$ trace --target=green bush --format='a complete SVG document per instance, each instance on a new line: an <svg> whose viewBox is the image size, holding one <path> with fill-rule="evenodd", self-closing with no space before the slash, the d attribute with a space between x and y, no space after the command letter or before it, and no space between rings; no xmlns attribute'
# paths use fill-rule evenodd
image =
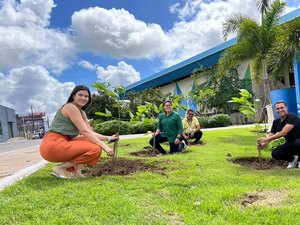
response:
<svg viewBox="0 0 300 225"><path fill-rule="evenodd" d="M157 127L157 122L155 121L151 121L153 122L139 122L131 124L131 129L130 133L134 134L143 133L147 133L149 131L153 132Z"/></svg>
<svg viewBox="0 0 300 225"><path fill-rule="evenodd" d="M105 135L112 135L117 133L118 132L118 128L119 122L120 124L120 133L118 134L122 135L126 134L130 134L131 130L131 127L129 122L120 121L120 122L118 120L111 120L113 121L108 121L95 125L95 132Z"/></svg>
<svg viewBox="0 0 300 225"><path fill-rule="evenodd" d="M154 120L156 121L139 122L133 123L128 122L120 121L120 135L129 134L148 133L146 132L151 131L153 132L157 127L158 120ZM219 114L208 117L202 117L196 116L199 121L201 128L205 128L222 127L228 126L231 124L229 115L224 114ZM113 121L108 121L100 123L96 123L96 121L93 121L93 125L95 132L105 135L112 135L118 132L118 124L119 124L118 120L111 120Z"/></svg>
<svg viewBox="0 0 300 225"><path fill-rule="evenodd" d="M217 114L210 117L210 127L225 127L231 125L230 116L226 114Z"/></svg>
<svg viewBox="0 0 300 225"><path fill-rule="evenodd" d="M230 116L226 114L217 114L209 117L202 117L197 116L197 118L200 124L201 128L206 128L223 127L231 125Z"/></svg>
<svg viewBox="0 0 300 225"><path fill-rule="evenodd" d="M208 128L209 126L209 117L200 116L196 116L196 117L198 120L200 124L200 127L203 128Z"/></svg>

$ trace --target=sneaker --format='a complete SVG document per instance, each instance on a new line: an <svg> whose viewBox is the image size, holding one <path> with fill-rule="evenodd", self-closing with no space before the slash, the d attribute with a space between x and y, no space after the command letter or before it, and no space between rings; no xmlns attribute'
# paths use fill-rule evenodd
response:
<svg viewBox="0 0 300 225"><path fill-rule="evenodd" d="M297 161L293 161L289 163L287 167L289 169L298 167L297 166L298 161L297 163ZM300 164L299 167L300 169Z"/></svg>
<svg viewBox="0 0 300 225"><path fill-rule="evenodd" d="M183 146L183 150L187 148L187 146L184 140L182 140Z"/></svg>

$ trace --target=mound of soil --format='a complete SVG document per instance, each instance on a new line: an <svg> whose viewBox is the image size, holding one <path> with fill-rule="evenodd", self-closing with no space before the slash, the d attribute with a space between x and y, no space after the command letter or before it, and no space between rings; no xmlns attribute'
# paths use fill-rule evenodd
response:
<svg viewBox="0 0 300 225"><path fill-rule="evenodd" d="M155 150L154 150L149 146L150 147L146 146L148 147L144 147L144 150L141 150L136 152L132 152L129 154L133 156L144 157L156 157L161 155L159 151ZM177 154L184 154L192 152L189 150L185 150L179 153Z"/></svg>
<svg viewBox="0 0 300 225"><path fill-rule="evenodd" d="M137 172L146 172L144 171L165 175L165 168L160 166L163 162L152 162L151 164L147 163L146 163L142 160L130 160L123 158L117 158L114 172L112 172L112 159L105 158L100 161L97 165L93 167L89 166L85 167L82 171L87 177L95 176L112 175L118 175L123 176L131 174Z"/></svg>
<svg viewBox="0 0 300 225"><path fill-rule="evenodd" d="M156 150L154 150L149 146L150 147L146 146L148 147L144 147L144 150L141 150L136 152L132 152L129 154L133 156L146 157L152 157L159 156L160 154L160 152Z"/></svg>
<svg viewBox="0 0 300 225"><path fill-rule="evenodd" d="M243 158L227 159L230 161L234 163L237 163L243 166L248 167L253 169L264 169L262 170L271 169L286 169L288 163L285 161L270 159L262 159L262 168L260 166L258 157L252 157L248 158Z"/></svg>

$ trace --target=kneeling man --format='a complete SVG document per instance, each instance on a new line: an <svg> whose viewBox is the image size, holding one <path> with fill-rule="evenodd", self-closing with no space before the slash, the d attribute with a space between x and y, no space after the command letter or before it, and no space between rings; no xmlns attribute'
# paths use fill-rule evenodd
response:
<svg viewBox="0 0 300 225"><path fill-rule="evenodd" d="M277 101L275 105L276 112L279 118L274 120L271 130L267 138L259 138L258 141L257 148L260 149L264 148L270 141L283 137L285 138L286 142L283 144L275 148L272 153L272 157L276 160L284 160L289 162L287 169L288 168L293 168L297 167L298 160L298 156L300 153L300 121L298 117L294 114L288 113L287 108L288 110L286 103L283 101ZM300 163L299 166L300 168Z"/></svg>

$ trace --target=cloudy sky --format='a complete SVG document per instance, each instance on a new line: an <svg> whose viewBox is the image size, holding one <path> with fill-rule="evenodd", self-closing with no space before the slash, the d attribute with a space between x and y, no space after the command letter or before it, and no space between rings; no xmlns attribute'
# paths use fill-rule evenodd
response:
<svg viewBox="0 0 300 225"><path fill-rule="evenodd" d="M166 68L200 53L223 42L221 35L222 24L226 16L235 12L241 12L259 21L260 17L254 0L117 0L22 0L18 1L10 0L0 0L0 104L14 109L18 114L29 113L32 106L34 112L43 111L52 116L66 100L75 85L82 84L89 86L97 81L108 82L114 85L128 85L150 76ZM300 0L287 0L286 13L300 7Z"/></svg>

